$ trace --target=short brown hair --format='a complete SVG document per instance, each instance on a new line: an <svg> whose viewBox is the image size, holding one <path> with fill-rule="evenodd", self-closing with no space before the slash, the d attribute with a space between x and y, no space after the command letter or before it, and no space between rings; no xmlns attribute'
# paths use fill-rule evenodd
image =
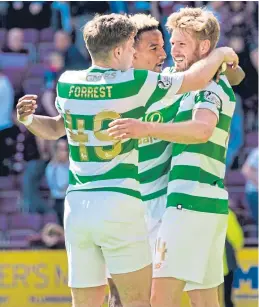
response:
<svg viewBox="0 0 259 307"><path fill-rule="evenodd" d="M140 35L144 32L148 31L157 30L159 25L159 23L155 18L150 15L142 14L144 13L141 13L137 14L129 16L130 20L134 22L136 26L137 30L137 32L135 38L135 43L139 41L140 37Z"/></svg>
<svg viewBox="0 0 259 307"><path fill-rule="evenodd" d="M184 7L186 8L181 8L179 12L176 12L170 15L167 21L166 26L171 33L174 29L178 28L187 30L191 30L196 36L197 40L209 40L211 44L210 51L215 48L219 39L220 31L220 27L219 23L217 19L212 12L208 11L204 8L196 8Z"/></svg>
<svg viewBox="0 0 259 307"><path fill-rule="evenodd" d="M135 34L137 30L135 25L126 15L118 14L110 14L108 15L97 15L89 22L85 26L83 32L84 39L88 50L92 57L96 59L102 59L107 58L107 54L116 46L122 44L128 40L130 36Z"/></svg>

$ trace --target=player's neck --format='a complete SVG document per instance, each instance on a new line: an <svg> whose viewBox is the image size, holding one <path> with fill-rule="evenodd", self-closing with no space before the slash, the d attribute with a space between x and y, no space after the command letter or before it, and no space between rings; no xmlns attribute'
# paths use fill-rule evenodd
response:
<svg viewBox="0 0 259 307"><path fill-rule="evenodd" d="M92 61L92 66L97 66L103 68L112 68L110 64L110 63L105 62L101 61Z"/></svg>
<svg viewBox="0 0 259 307"><path fill-rule="evenodd" d="M96 60L92 60L92 66L97 66L101 68L112 69L116 70L120 70L120 69L117 64L113 62L115 61L106 61Z"/></svg>

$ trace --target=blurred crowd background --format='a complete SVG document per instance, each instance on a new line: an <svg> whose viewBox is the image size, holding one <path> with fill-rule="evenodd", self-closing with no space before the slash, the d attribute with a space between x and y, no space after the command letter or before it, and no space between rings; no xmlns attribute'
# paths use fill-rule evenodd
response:
<svg viewBox="0 0 259 307"><path fill-rule="evenodd" d="M158 2L136 1L85 1L68 2L62 1L26 1L12 2L0 1L0 8L0 214L0 249L25 248L57 248L64 247L62 224L63 203L68 182L68 151L66 139L61 139L56 142L38 139L16 121L15 110L18 99L25 94L38 94L38 106L37 113L43 115L56 116L57 112L54 105L56 80L64 70L79 69L86 69L91 65L89 55L85 48L82 33L82 26L97 13L124 13L132 14L141 12L155 16L160 22L160 28L165 38L165 48L168 55L165 66L173 65L170 53L169 35L165 27L167 16L185 6L206 6L215 13L221 23L221 35L219 46L231 46L239 54L240 64L246 74L246 78L240 85L233 88L236 94L237 104L231 127L231 133L227 158L227 166L226 185L230 195L230 206L236 214L244 232L246 246L257 246L258 206L258 18L258 3L254 1L211 1L164 1Z"/></svg>

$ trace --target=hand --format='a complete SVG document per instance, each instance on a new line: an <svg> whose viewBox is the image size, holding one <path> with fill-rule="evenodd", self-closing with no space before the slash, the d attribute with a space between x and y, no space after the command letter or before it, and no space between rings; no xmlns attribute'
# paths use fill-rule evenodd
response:
<svg viewBox="0 0 259 307"><path fill-rule="evenodd" d="M148 136L148 124L150 123L144 122L140 120L129 118L125 118L123 119L119 119L112 121L109 125L110 128L107 131L110 137L119 140L130 138L135 139L139 139Z"/></svg>
<svg viewBox="0 0 259 307"><path fill-rule="evenodd" d="M224 55L224 62L231 63L232 68L236 69L239 63L239 59L238 56L232 48L228 47L221 47L216 49L220 50Z"/></svg>
<svg viewBox="0 0 259 307"><path fill-rule="evenodd" d="M224 62L220 67L217 72L216 75L216 83L218 83L219 82L221 73L223 73L226 69L226 63Z"/></svg>
<svg viewBox="0 0 259 307"><path fill-rule="evenodd" d="M37 99L37 95L33 95L29 94L24 96L18 100L18 103L16 107L17 111L17 118L20 122L25 121L28 119L28 116L34 113L35 113L35 109L37 108L37 104L36 99Z"/></svg>

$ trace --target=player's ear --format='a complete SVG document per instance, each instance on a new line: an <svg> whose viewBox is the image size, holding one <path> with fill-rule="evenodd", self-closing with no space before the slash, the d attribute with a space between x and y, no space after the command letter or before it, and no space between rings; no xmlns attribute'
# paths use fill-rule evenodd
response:
<svg viewBox="0 0 259 307"><path fill-rule="evenodd" d="M114 52L112 53L114 53L114 57L117 59L119 59L121 55L122 51L122 50L121 46L118 46L114 48Z"/></svg>
<svg viewBox="0 0 259 307"><path fill-rule="evenodd" d="M138 53L135 51L133 55L133 59L136 60L138 57Z"/></svg>
<svg viewBox="0 0 259 307"><path fill-rule="evenodd" d="M208 53L210 49L211 44L209 40L208 39L206 40L202 40L200 43L200 51L201 55L204 55Z"/></svg>

